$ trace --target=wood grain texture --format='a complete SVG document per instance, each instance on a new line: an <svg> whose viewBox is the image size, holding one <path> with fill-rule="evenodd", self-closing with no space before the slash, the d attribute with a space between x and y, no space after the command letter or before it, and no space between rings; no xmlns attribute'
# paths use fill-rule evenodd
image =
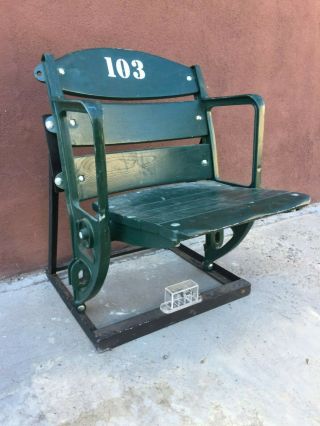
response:
<svg viewBox="0 0 320 426"><path fill-rule="evenodd" d="M200 137L208 134L206 115L198 101L187 101L185 102L147 103L135 104L121 103L103 104L103 119L105 142L106 145L171 140ZM93 145L92 130L91 124L87 115L83 113L74 113L68 112L66 118L70 136L71 143L76 146L88 146Z"/></svg>
<svg viewBox="0 0 320 426"><path fill-rule="evenodd" d="M212 164L209 145L199 145L175 147L126 152L110 154L106 154L107 164L108 186L109 193L118 192L130 189L138 188L169 183L185 182L212 178L213 174L212 169ZM97 192L96 185L96 172L94 156L85 156L81 157L75 157L75 168L77 177L84 176L83 182L78 181L78 187L79 195L82 200L95 197ZM207 161L203 164L203 160Z"/></svg>
<svg viewBox="0 0 320 426"><path fill-rule="evenodd" d="M292 193L285 191L251 188L235 187L210 180L193 182L180 183L144 189L114 196L110 204L110 217L115 226L119 225L130 228L138 229L140 233L151 232L169 240L177 242L217 230L253 221L271 215L292 210L310 203L310 197L301 193Z"/></svg>

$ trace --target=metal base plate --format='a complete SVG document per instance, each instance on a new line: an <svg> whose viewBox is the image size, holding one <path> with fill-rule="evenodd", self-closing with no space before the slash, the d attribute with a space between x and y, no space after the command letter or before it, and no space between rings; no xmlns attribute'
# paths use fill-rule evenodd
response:
<svg viewBox="0 0 320 426"><path fill-rule="evenodd" d="M203 271L203 256L197 253L185 246L181 245L171 250L176 254L204 272L220 284L219 286L201 293L202 301L170 314L164 314L159 308L153 309L141 314L136 315L132 317L103 327L97 328L85 312L80 314L73 304L73 298L72 294L62 281L58 274L51 274L47 272L48 277L73 315L98 351L110 350L122 344L143 336L170 325L231 302L248 295L251 288L250 283L240 278L218 265L214 264L212 270L208 271ZM114 253L112 257L116 257L141 250L141 248L130 248L123 251ZM60 272L64 268L59 268Z"/></svg>

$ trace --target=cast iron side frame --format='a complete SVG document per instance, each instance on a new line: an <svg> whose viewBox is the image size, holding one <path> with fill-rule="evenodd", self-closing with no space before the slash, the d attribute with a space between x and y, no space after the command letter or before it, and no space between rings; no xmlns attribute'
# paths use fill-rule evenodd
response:
<svg viewBox="0 0 320 426"><path fill-rule="evenodd" d="M222 284L218 287L201 293L202 302L171 314L164 314L158 308L116 323L98 329L85 312L80 313L74 304L72 295L57 273L67 269L67 265L57 266L58 225L59 190L54 183L54 177L62 169L58 158L56 135L46 131L47 140L49 147L49 239L47 276L74 317L98 351L110 350L120 345L191 317L246 296L250 294L251 286L249 282L240 278L218 265L213 263L212 269L208 271L203 270L204 257L183 245L170 250ZM111 258L147 249L139 247L129 247L112 253ZM43 116L44 123L47 116Z"/></svg>

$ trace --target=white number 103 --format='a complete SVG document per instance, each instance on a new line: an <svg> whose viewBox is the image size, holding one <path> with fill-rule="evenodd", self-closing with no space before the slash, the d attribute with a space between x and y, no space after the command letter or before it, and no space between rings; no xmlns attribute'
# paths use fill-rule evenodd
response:
<svg viewBox="0 0 320 426"><path fill-rule="evenodd" d="M115 63L116 72L121 78L125 79L129 78L131 74L131 70L129 65L127 61L123 59L117 59ZM131 65L134 69L132 74L135 79L145 79L145 73L143 69L143 63L139 60L132 60ZM113 63L111 57L103 57L106 61L108 73L108 77L116 78L117 76L114 69Z"/></svg>

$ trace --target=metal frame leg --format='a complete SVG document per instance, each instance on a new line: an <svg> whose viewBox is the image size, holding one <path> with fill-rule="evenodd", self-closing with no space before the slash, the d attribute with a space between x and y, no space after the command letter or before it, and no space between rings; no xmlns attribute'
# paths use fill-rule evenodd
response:
<svg viewBox="0 0 320 426"><path fill-rule="evenodd" d="M48 274L55 274L57 270L57 255L58 233L58 223L59 201L59 193L56 188L53 179L53 177L49 166L49 229L48 252Z"/></svg>

